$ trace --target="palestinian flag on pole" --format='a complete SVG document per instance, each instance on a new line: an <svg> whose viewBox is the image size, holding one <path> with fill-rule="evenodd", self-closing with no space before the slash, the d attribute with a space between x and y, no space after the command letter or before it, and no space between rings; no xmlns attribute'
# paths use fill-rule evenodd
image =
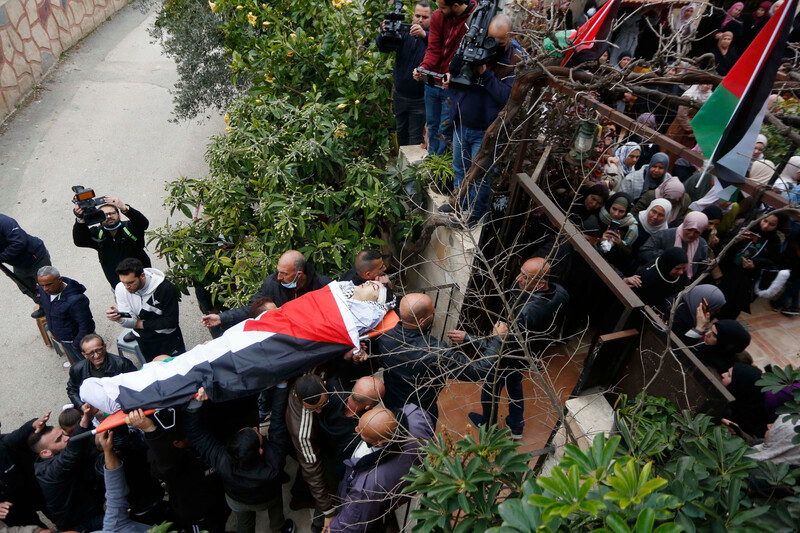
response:
<svg viewBox="0 0 800 533"><path fill-rule="evenodd" d="M568 62L573 58L579 63L598 59L605 49L605 44L597 41L606 41L608 36L622 0L607 0L605 4L586 22L577 30L570 49L566 51L562 60L560 66L568 66Z"/></svg>
<svg viewBox="0 0 800 533"><path fill-rule="evenodd" d="M164 408L188 403L200 386L204 387L212 401L225 401L253 394L293 377L359 346L359 331L372 329L380 320L380 316L371 324L360 324L350 310L346 299L338 283L334 281L326 287L306 294L277 309L264 313L257 319L248 320L233 327L222 336L204 345L200 345L168 362L149 363L139 371L106 378L89 378L81 385L80 392L82 400L108 413L139 408Z"/></svg>
<svg viewBox="0 0 800 533"><path fill-rule="evenodd" d="M753 151L766 111L767 102L784 52L796 9L798 0L787 0L779 8L695 116L691 123L697 142L710 163L715 166L717 175L723 180L730 183L743 183L750 164Z"/></svg>

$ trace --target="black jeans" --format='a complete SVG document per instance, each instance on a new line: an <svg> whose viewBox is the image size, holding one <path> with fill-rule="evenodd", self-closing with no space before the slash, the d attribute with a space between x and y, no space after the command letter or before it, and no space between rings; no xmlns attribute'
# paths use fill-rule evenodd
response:
<svg viewBox="0 0 800 533"><path fill-rule="evenodd" d="M426 120L425 99L422 97L416 99L404 97L393 90L393 102L396 121L396 129L399 146L413 145L422 143L423 138L423 133Z"/></svg>

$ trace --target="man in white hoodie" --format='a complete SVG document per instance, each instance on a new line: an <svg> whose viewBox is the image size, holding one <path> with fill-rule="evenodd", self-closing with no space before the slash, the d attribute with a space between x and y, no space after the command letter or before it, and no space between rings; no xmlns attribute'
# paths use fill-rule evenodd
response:
<svg viewBox="0 0 800 533"><path fill-rule="evenodd" d="M121 282L114 288L117 307L111 306L106 313L108 320L120 323L123 327L132 328L143 355L148 362L152 361L156 356L164 354L172 356L185 352L185 345L179 325L179 309L178 298L174 286L167 280L162 272L153 268L144 268L142 262L133 258L126 258L115 268Z"/></svg>

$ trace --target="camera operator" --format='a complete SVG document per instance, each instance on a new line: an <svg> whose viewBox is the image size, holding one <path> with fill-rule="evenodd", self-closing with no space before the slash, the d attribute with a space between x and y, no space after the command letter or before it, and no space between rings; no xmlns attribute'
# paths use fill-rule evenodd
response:
<svg viewBox="0 0 800 533"><path fill-rule="evenodd" d="M396 52L394 71L393 104L396 121L396 129L399 147L423 142L423 134L426 118L424 92L424 86L413 78L413 71L422 61L426 52L431 15L431 9L428 0L418 0L414 6L413 23L408 31L398 31L401 43L389 42L384 38L385 22L381 26L381 31L376 40L378 49L382 52Z"/></svg>
<svg viewBox="0 0 800 533"><path fill-rule="evenodd" d="M148 219L141 213L116 197L106 196L104 199L105 203L98 208L105 214L105 220L96 227L89 227L81 217L84 211L79 207L75 208L76 221L73 227L73 241L76 246L94 249L98 251L98 256L105 275L113 290L119 282L119 277L115 270L117 266L123 259L132 258L138 259L146 267L151 267L151 262L145 250L145 231L149 225ZM121 213L127 217L128 221L121 221Z"/></svg>
<svg viewBox="0 0 800 533"><path fill-rule="evenodd" d="M443 0L431 17L428 44L424 58L419 68L444 75L445 84L449 83L449 65L467 29L465 23L476 6L475 0ZM451 103L452 93L446 86L441 87L426 85L424 89L426 113L426 122L428 130L428 153L439 155L444 153L452 139ZM417 68L412 75L416 81L423 81L423 74Z"/></svg>
<svg viewBox="0 0 800 533"><path fill-rule="evenodd" d="M485 132L506 104L511 92L515 78L514 69L516 65L524 60L524 53L521 47L512 37L512 21L506 14L497 14L489 24L488 35L496 39L500 48L497 61L492 64L471 65L477 82L467 87L454 86L451 90L453 94L453 118L454 130L453 151L454 185L457 189L480 149ZM469 217L468 221L472 223L477 221L488 211L491 192L491 161L483 174L478 176L460 206ZM448 203L438 209L442 212L453 212L453 207Z"/></svg>

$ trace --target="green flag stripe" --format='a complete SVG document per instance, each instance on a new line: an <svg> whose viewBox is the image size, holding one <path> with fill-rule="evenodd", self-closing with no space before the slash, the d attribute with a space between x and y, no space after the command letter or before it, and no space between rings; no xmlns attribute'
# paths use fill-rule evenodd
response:
<svg viewBox="0 0 800 533"><path fill-rule="evenodd" d="M691 122L691 126L694 132L696 140L700 147L704 156L710 159L715 148L727 126L740 99L721 84L720 84L708 100L697 113Z"/></svg>

